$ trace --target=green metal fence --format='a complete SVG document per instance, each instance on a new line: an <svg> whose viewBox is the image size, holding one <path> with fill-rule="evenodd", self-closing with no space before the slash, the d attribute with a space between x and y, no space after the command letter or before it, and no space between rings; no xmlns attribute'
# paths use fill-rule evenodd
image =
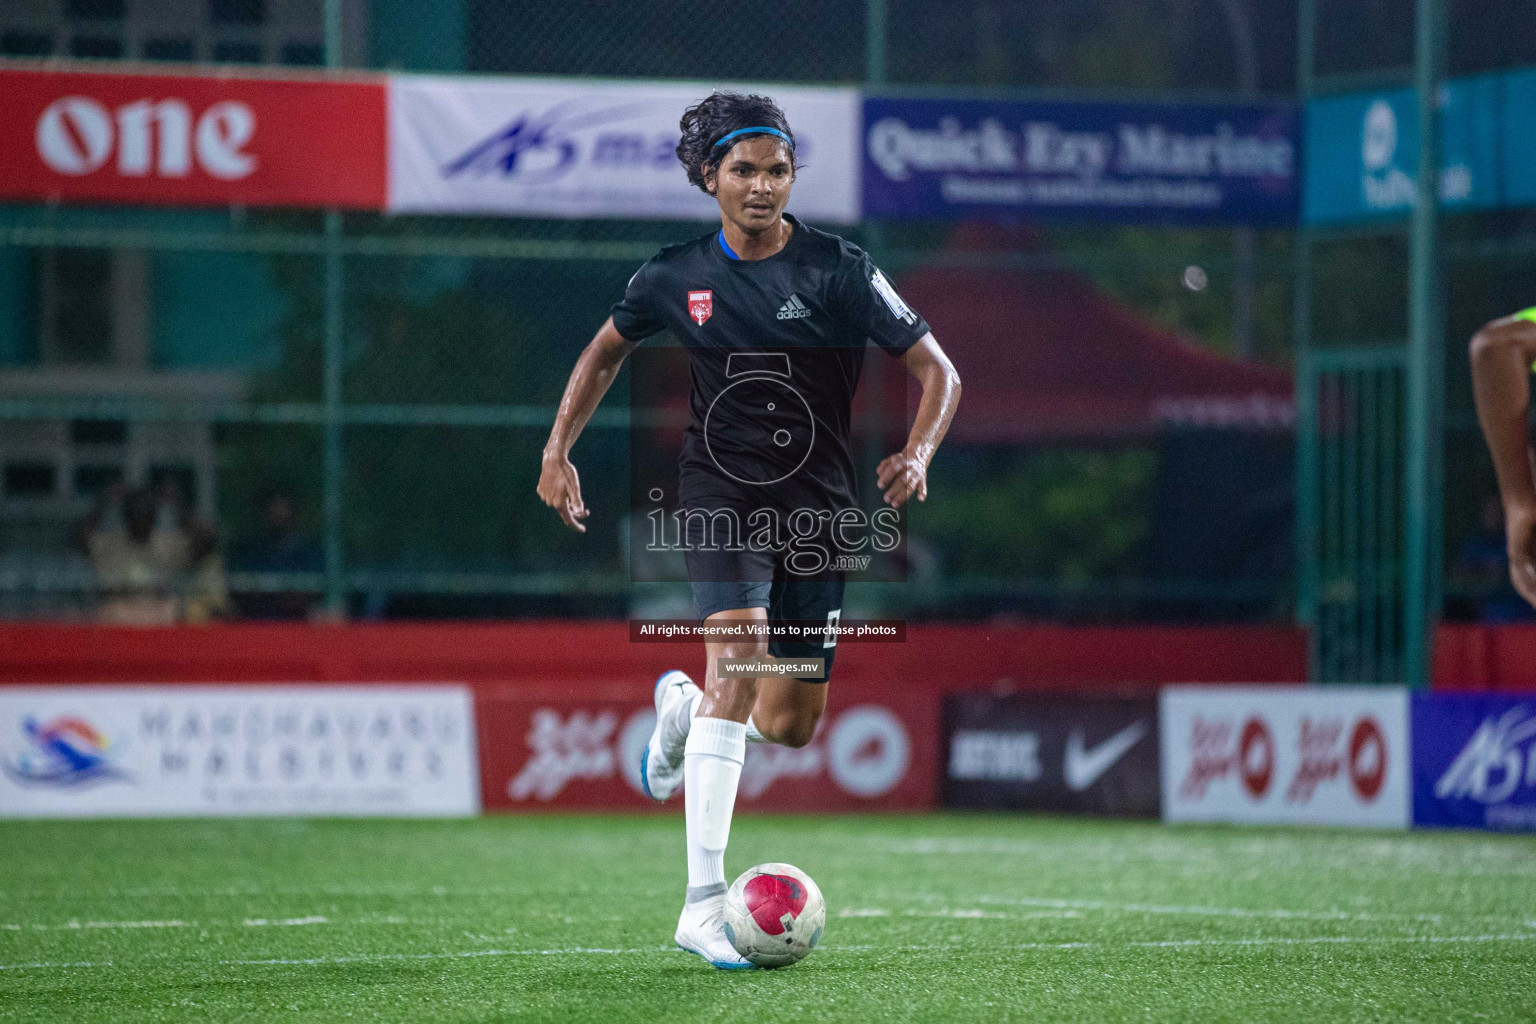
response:
<svg viewBox="0 0 1536 1024"><path fill-rule="evenodd" d="M1403 679L1403 639L1408 630L1403 563L1407 542L1405 432L1407 356L1402 344L1310 352L1298 369L1314 389L1302 428L1302 506L1313 531L1307 536L1303 588L1314 623L1310 653L1311 679L1325 682L1394 682Z"/></svg>
<svg viewBox="0 0 1536 1024"><path fill-rule="evenodd" d="M1502 547L1501 536L1487 536L1486 507L1496 488L1473 412L1464 341L1485 322L1519 307L1529 294L1528 260L1532 245L1530 211L1444 215L1435 199L1436 175L1420 173L1412 220L1298 233L1295 316L1298 381L1298 619L1312 628L1312 678L1330 682L1402 682L1425 687L1430 677L1434 634L1447 590L1460 616L1519 614L1519 601L1504 601L1502 573L1462 567L1461 547ZM1450 35L1453 70L1464 72L1530 62L1523 44L1488 46L1477 10L1450 12L1450 0L1403 2L1398 23L1352 54L1330 39L1327 23L1350 16L1341 6L1303 0L1299 9L1298 90L1302 98L1363 88L1414 87L1418 97L1418 167L1439 167L1438 89Z"/></svg>
<svg viewBox="0 0 1536 1024"><path fill-rule="evenodd" d="M186 468L195 500L224 536L232 590L318 590L333 612L406 614L622 614L633 598L617 516L582 538L565 532L533 499L539 454L565 374L635 267L662 246L700 232L687 223L424 217L235 209L212 211L0 206L0 419L8 436L71 446L49 493L8 498L0 542L0 615L89 614L92 576L69 548L69 531L113 460L137 479ZM856 84L895 89L986 88L1014 95L1212 98L1237 80L1228 29L1187 11L1176 36L1151 4L1129 4L1126 25L991 0L939 6L906 0L731 4L645 0L609 8L518 2L407 3L402 0L319 0L307 6L247 4L187 7L201 27L174 57L444 72L581 75ZM1291 589L1284 575L1218 580L1153 576L1144 568L1150 443L1105 453L1093 442L1045 449L949 451L935 468L934 498L912 527L925 561L904 588L870 587L868 601L911 614L1284 617ZM1228 351L1289 363L1290 233L1055 226L1042 252L994 257L1019 269L1073 267L1147 318ZM112 344L80 354L38 335L29 302L43 280L81 280L140 281L146 297L135 324L111 326ZM622 378L575 453L590 501L604 514L623 499L629 412ZM318 542L314 564L275 572L240 569L240 544L259 530L259 497L275 487L295 494L303 532ZM948 259L943 226L866 224L848 232L895 274ZM122 17L85 27L124 38L116 57L138 59L164 53L144 12L166 0L122 0ZM1119 58L1156 42L1165 54L1216 31L1185 72ZM48 55L70 57L83 30L57 0ZM1191 263L1207 270L1211 285L1196 296L1179 283ZM268 10L268 25L240 23L248 10ZM1011 528L1025 515L1046 523L1036 531ZM74 380L64 392L40 377Z"/></svg>

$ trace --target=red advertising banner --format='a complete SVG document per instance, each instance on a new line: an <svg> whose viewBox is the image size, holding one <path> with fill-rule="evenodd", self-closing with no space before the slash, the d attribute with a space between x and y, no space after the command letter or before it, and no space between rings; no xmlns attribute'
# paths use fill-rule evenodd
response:
<svg viewBox="0 0 1536 1024"><path fill-rule="evenodd" d="M383 78L338 81L140 74L134 75L0 69L0 199L36 201L98 201L141 204L382 208L386 195L386 91Z"/></svg>
<svg viewBox="0 0 1536 1024"><path fill-rule="evenodd" d="M739 807L758 810L827 812L929 808L935 803L938 702L934 694L863 693L864 687L840 687L810 744L797 749L767 744L749 744L738 793ZM655 724L654 710L649 704L571 697L543 700L520 696L481 696L476 706L484 808L491 810L641 809L660 806L642 794L638 775L641 756ZM676 795L667 806L679 810L683 799Z"/></svg>

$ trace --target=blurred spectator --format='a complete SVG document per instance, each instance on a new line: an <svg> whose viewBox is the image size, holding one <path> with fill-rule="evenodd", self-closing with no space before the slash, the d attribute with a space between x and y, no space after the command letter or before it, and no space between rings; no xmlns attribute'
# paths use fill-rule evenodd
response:
<svg viewBox="0 0 1536 1024"><path fill-rule="evenodd" d="M1450 574L1456 590L1471 597L1477 609L1477 619L1485 624L1536 620L1536 614L1515 591L1510 579L1502 503L1497 494L1485 496L1480 509L1479 529L1463 539L1452 565Z"/></svg>
<svg viewBox="0 0 1536 1024"><path fill-rule="evenodd" d="M94 510L77 526L77 544L89 556L101 595L97 618L105 624L143 626L167 625L182 621L201 622L227 611L222 564L212 528L191 516L174 481L162 481L155 491L127 488L118 482L101 493Z"/></svg>
<svg viewBox="0 0 1536 1024"><path fill-rule="evenodd" d="M297 504L294 495L282 488L268 491L262 501L261 520L258 534L231 548L230 563L232 571L251 574L291 573L320 574L324 572L324 554L320 543L299 530ZM248 618L272 620L308 619L321 595L317 590L294 589L279 591L243 591L237 595L237 605L241 613Z"/></svg>

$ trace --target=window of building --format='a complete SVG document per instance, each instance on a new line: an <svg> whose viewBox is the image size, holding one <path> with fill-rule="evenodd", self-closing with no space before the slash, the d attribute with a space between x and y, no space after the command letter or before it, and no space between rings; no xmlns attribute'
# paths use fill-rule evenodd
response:
<svg viewBox="0 0 1536 1024"><path fill-rule="evenodd" d="M110 251L93 249L58 249L40 251L41 321L41 350L45 362L84 364L110 364L113 353L113 260Z"/></svg>
<svg viewBox="0 0 1536 1024"><path fill-rule="evenodd" d="M316 43L288 43L283 46L281 52L281 62L286 65L309 66L321 66L324 62L324 46Z"/></svg>
<svg viewBox="0 0 1536 1024"><path fill-rule="evenodd" d="M71 441L78 445L119 445L126 444L128 439L128 425L126 421L113 419L79 419L71 422Z"/></svg>
<svg viewBox="0 0 1536 1024"><path fill-rule="evenodd" d="M9 56L29 56L34 57L50 55L53 51L53 39L49 33L37 31L17 30L8 30L0 33L0 53Z"/></svg>
<svg viewBox="0 0 1536 1024"><path fill-rule="evenodd" d="M73 492L77 497L90 498L123 478L122 466L105 464L81 464L75 466L73 476Z"/></svg>
<svg viewBox="0 0 1536 1024"><path fill-rule="evenodd" d="M57 472L54 464L46 462L13 462L6 465L4 471L4 493L6 498L27 498L50 497L55 493L57 482Z"/></svg>
<svg viewBox="0 0 1536 1024"><path fill-rule="evenodd" d="M73 19L100 20L122 20L125 15L125 0L66 0L65 9L66 16Z"/></svg>
<svg viewBox="0 0 1536 1024"><path fill-rule="evenodd" d="M142 47L142 56L149 60L189 62L195 60L196 50L194 41L188 38L159 38L145 41Z"/></svg>
<svg viewBox="0 0 1536 1024"><path fill-rule="evenodd" d="M123 44L121 39L108 36L75 36L70 42L69 52L72 56L84 58L111 59L123 57Z"/></svg>
<svg viewBox="0 0 1536 1024"><path fill-rule="evenodd" d="M323 63L323 49L317 44L322 28L322 5L315 0L0 0L0 56L42 57L58 54L97 59L141 59L183 62L207 60L235 63L278 63L313 66ZM342 0L350 12L361 12L366 0Z"/></svg>
<svg viewBox="0 0 1536 1024"><path fill-rule="evenodd" d="M266 0L209 0L209 20L216 25L260 25L266 21Z"/></svg>
<svg viewBox="0 0 1536 1024"><path fill-rule="evenodd" d="M252 64L261 63L263 59L262 48L259 43L226 41L214 44L212 51L212 59L218 63L247 63Z"/></svg>

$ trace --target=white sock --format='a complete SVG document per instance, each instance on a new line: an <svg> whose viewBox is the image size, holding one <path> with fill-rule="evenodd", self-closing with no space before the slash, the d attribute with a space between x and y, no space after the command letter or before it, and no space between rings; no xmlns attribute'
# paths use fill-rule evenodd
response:
<svg viewBox="0 0 1536 1024"><path fill-rule="evenodd" d="M688 875L688 903L725 892L724 857L745 750L745 724L724 719L700 717L694 720L685 747L684 774Z"/></svg>
<svg viewBox="0 0 1536 1024"><path fill-rule="evenodd" d="M745 735L746 741L750 743L762 743L769 742L756 726L753 719L750 714L745 724Z"/></svg>

